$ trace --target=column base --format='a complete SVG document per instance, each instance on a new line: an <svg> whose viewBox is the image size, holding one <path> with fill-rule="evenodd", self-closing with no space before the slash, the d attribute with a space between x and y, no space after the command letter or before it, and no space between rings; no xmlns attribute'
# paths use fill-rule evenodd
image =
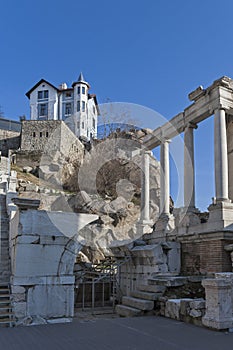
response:
<svg viewBox="0 0 233 350"><path fill-rule="evenodd" d="M227 201L221 201L214 203L216 204L212 204L208 207L209 213L209 218L208 223L212 223L221 222L223 225L223 227L226 227L233 224L233 203L229 200L225 200Z"/></svg>
<svg viewBox="0 0 233 350"><path fill-rule="evenodd" d="M222 330L232 328L233 324L233 318L231 318L223 320L214 320L211 318L205 317L205 315L202 319L202 321L203 325L209 328L220 330Z"/></svg>
<svg viewBox="0 0 233 350"><path fill-rule="evenodd" d="M153 221L151 220L139 220L141 221L137 222L136 226L137 234L137 238L141 237L145 234L150 234L153 230L152 225L153 227Z"/></svg>

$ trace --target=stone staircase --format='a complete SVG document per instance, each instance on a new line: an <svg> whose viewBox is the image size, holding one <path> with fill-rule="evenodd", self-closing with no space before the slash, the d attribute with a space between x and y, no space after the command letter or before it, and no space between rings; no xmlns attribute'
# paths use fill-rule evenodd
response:
<svg viewBox="0 0 233 350"><path fill-rule="evenodd" d="M124 296L122 299L122 304L116 305L116 312L119 316L128 317L147 315L154 314L155 302L162 296L166 289L166 287L158 284L151 284L151 280L148 280L148 285L139 285L136 290L132 291L129 296Z"/></svg>
<svg viewBox="0 0 233 350"><path fill-rule="evenodd" d="M14 326L15 323L14 316L11 304L11 296L10 291L9 284L0 283L0 327L10 327Z"/></svg>
<svg viewBox="0 0 233 350"><path fill-rule="evenodd" d="M122 297L122 304L118 304L116 307L116 313L121 316L127 317L140 316L144 315L153 314L153 310L155 309L155 304L158 299L163 296L165 292L168 288L179 287L184 285L187 281L187 277L177 276L170 274L159 275L155 274L155 276L148 279L148 285L139 285L136 290L132 291L129 296Z"/></svg>
<svg viewBox="0 0 233 350"><path fill-rule="evenodd" d="M6 202L6 187L8 162L6 157L1 157L0 170L0 326L10 326L10 327L14 325L14 318L11 305L10 280L11 270L10 266L9 245L9 219L7 211Z"/></svg>
<svg viewBox="0 0 233 350"><path fill-rule="evenodd" d="M6 195L4 194L0 194L0 283L4 283L8 284L9 283L10 275L10 266L9 247L9 220L6 207Z"/></svg>

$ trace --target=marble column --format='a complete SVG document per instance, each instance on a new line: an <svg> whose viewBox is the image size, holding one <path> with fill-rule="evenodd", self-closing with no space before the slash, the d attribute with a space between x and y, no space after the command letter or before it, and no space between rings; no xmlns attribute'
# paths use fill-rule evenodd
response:
<svg viewBox="0 0 233 350"><path fill-rule="evenodd" d="M193 130L197 128L196 124L190 123L186 126L184 133L184 207L188 209L189 210L191 210L195 208L195 174L194 151L194 139Z"/></svg>
<svg viewBox="0 0 233 350"><path fill-rule="evenodd" d="M226 126L225 109L216 109L214 115L214 149L215 171L215 182L216 202L228 201L228 167L227 144Z"/></svg>
<svg viewBox="0 0 233 350"><path fill-rule="evenodd" d="M169 159L169 146L170 140L163 140L161 144L160 153L160 214L162 214L169 215L170 211L170 180Z"/></svg>
<svg viewBox="0 0 233 350"><path fill-rule="evenodd" d="M141 223L145 223L145 224L150 222L150 170L150 159L151 151L142 150L141 169L141 215L140 219Z"/></svg>

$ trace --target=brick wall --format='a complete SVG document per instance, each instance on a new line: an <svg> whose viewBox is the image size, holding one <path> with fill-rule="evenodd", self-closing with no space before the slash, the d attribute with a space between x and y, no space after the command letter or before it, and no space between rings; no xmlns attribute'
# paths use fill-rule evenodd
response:
<svg viewBox="0 0 233 350"><path fill-rule="evenodd" d="M232 243L232 241L221 239L217 239L215 240L205 240L199 241L185 242L181 243L181 272L184 274L205 274L213 272L232 272L230 254L225 251L223 247L227 244Z"/></svg>

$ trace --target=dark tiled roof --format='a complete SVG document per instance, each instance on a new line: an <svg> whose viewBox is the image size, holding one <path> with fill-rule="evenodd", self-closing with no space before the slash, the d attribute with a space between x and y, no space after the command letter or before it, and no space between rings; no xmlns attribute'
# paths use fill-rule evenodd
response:
<svg viewBox="0 0 233 350"><path fill-rule="evenodd" d="M31 88L26 94L26 95L29 99L30 97L31 92L35 90L41 83L45 83L49 85L58 91L59 91L58 88L53 85L49 82L44 79L41 79L38 83Z"/></svg>

